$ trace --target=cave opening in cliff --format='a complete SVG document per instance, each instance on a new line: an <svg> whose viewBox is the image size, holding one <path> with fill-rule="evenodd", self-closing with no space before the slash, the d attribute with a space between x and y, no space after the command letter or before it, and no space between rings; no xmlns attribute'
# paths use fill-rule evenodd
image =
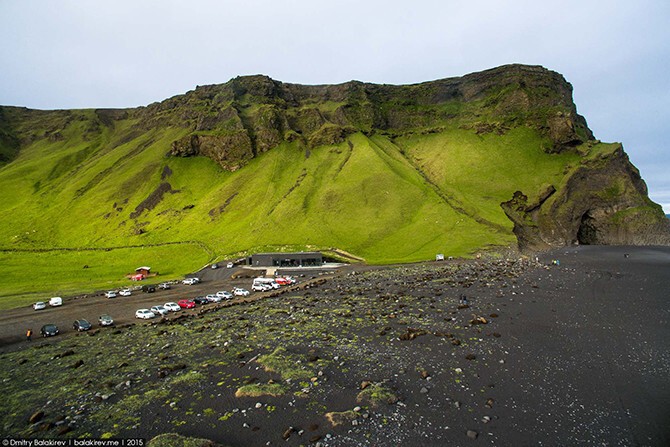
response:
<svg viewBox="0 0 670 447"><path fill-rule="evenodd" d="M577 240L580 245L588 245L597 244L598 239L597 234L596 220L592 216L589 210L583 214L580 223L577 233Z"/></svg>

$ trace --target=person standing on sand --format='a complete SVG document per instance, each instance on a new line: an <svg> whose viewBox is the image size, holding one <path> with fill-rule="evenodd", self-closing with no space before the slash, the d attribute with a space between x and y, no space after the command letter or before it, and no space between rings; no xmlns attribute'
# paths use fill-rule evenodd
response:
<svg viewBox="0 0 670 447"><path fill-rule="evenodd" d="M26 339L27 341L31 341L32 335L32 329L29 328L26 333Z"/></svg>

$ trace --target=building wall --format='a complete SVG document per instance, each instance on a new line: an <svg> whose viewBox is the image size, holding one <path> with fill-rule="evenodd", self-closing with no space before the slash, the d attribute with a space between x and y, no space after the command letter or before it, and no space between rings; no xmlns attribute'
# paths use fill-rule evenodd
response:
<svg viewBox="0 0 670 447"><path fill-rule="evenodd" d="M304 252L302 253L261 253L252 255L248 260L250 265L254 266L277 267L289 267L312 266L320 266L323 262L322 254L318 252Z"/></svg>

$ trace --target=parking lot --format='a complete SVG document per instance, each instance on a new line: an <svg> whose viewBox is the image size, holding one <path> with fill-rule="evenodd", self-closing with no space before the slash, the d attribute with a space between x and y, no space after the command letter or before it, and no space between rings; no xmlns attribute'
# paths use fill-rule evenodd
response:
<svg viewBox="0 0 670 447"><path fill-rule="evenodd" d="M105 290L96 294L73 297L63 297L63 305L56 307L47 306L44 310L35 310L30 306L5 311L0 317L0 351L15 349L27 343L25 335L29 327L33 332L33 343L41 341L40 328L45 324L56 324L61 332L56 338L75 333L73 326L75 320L84 318L94 325L92 330L110 330L109 327L100 327L98 320L99 315L107 314L113 317L115 326L146 322L135 318L135 312L139 309L209 294L224 290L230 291L236 287L246 288L252 294L247 298L236 297L232 300L209 304L168 314L167 318L173 318L182 314L196 314L204 308L214 308L245 300L261 298L272 294L272 292L251 292L251 278L232 279L233 274L240 268L230 269L221 268L216 270L204 269L196 275L201 278L201 282L193 285L186 285L176 282L167 290L158 289L153 293L145 293L140 290L134 290L131 296L120 296L110 299L104 296ZM306 280L310 279L311 275L302 279L293 288L298 287ZM48 301L50 297L46 295L43 300ZM249 272L249 276L253 276L256 272Z"/></svg>

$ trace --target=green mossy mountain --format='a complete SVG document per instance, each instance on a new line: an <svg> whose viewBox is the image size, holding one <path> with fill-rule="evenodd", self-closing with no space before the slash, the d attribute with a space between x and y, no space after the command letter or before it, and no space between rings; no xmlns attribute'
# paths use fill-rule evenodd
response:
<svg viewBox="0 0 670 447"><path fill-rule="evenodd" d="M120 110L101 109L44 111L0 106L0 213L0 247L6 251L58 248L105 248L187 243L202 245L211 260L262 250L337 249L376 263L417 261L432 258L437 253L467 255L489 247L519 245L523 248L542 248L576 243L668 244L668 222L659 206L649 200L645 184L619 144L604 144L595 139L572 101L572 86L558 73L536 66L509 65L460 77L402 86L369 84L354 81L338 85L306 86L279 82L265 76L241 76L221 85L209 85L146 107Z"/></svg>

